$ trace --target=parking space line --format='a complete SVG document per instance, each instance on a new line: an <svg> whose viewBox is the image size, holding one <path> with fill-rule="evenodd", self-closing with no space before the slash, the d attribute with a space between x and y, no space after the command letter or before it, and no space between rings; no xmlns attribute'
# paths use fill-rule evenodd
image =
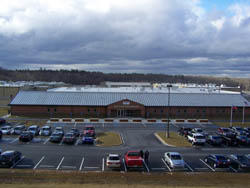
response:
<svg viewBox="0 0 250 188"><path fill-rule="evenodd" d="M147 170L147 172L151 172L150 171L146 163L145 164L145 160L143 158L143 162Z"/></svg>
<svg viewBox="0 0 250 188"><path fill-rule="evenodd" d="M40 168L55 168L55 166L53 165L40 165Z"/></svg>
<svg viewBox="0 0 250 188"><path fill-rule="evenodd" d="M43 144L46 144L49 140L49 138L47 138Z"/></svg>
<svg viewBox="0 0 250 188"><path fill-rule="evenodd" d="M238 171L232 167L230 165L229 169L230 169L237 173Z"/></svg>
<svg viewBox="0 0 250 188"><path fill-rule="evenodd" d="M9 143L13 143L17 141L19 139L17 138L13 140Z"/></svg>
<svg viewBox="0 0 250 188"><path fill-rule="evenodd" d="M74 169L76 169L76 166L66 166L62 165L61 168Z"/></svg>
<svg viewBox="0 0 250 188"><path fill-rule="evenodd" d="M145 129L146 127L145 123L142 123L142 124L144 127Z"/></svg>
<svg viewBox="0 0 250 188"><path fill-rule="evenodd" d="M80 139L79 137L74 145L77 146L79 144L80 140Z"/></svg>
<svg viewBox="0 0 250 188"><path fill-rule="evenodd" d="M204 164L210 169L214 172L215 172L215 169L214 169L209 165L201 159L199 160Z"/></svg>
<svg viewBox="0 0 250 188"><path fill-rule="evenodd" d="M105 161L103 157L102 162L102 171L104 171L104 167Z"/></svg>
<svg viewBox="0 0 250 188"><path fill-rule="evenodd" d="M12 170L15 166L17 166L18 163L22 161L25 157L26 156L23 156L19 159L21 160L19 160L11 166Z"/></svg>
<svg viewBox="0 0 250 188"><path fill-rule="evenodd" d="M194 170L189 166L191 165L187 165L189 164L185 162L185 164L190 171L194 172Z"/></svg>
<svg viewBox="0 0 250 188"><path fill-rule="evenodd" d="M43 156L35 166L33 169L35 170L42 161L44 160L45 156Z"/></svg>
<svg viewBox="0 0 250 188"><path fill-rule="evenodd" d="M59 144L60 145L62 145L63 141L63 138Z"/></svg>
<svg viewBox="0 0 250 188"><path fill-rule="evenodd" d="M83 166L84 161L84 157L83 156L80 166L79 171L81 171Z"/></svg>
<svg viewBox="0 0 250 188"><path fill-rule="evenodd" d="M164 160L162 157L162 161L169 171L172 172L172 171L165 161Z"/></svg>
<svg viewBox="0 0 250 188"><path fill-rule="evenodd" d="M122 144L125 144L124 139L121 133L120 132L121 141L122 139Z"/></svg>
<svg viewBox="0 0 250 188"><path fill-rule="evenodd" d="M59 164L56 169L57 170L59 170L60 167L64 159L64 158L63 156Z"/></svg>
<svg viewBox="0 0 250 188"><path fill-rule="evenodd" d="M123 161L122 159L123 163L125 172L127 172L127 169L124 158L123 157Z"/></svg>

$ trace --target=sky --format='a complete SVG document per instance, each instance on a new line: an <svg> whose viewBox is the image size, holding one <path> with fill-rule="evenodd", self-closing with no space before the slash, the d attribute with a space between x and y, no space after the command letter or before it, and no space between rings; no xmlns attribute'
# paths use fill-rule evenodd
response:
<svg viewBox="0 0 250 188"><path fill-rule="evenodd" d="M0 67L10 69L76 69L90 71L99 71L107 73L145 73L195 75L206 75L250 78L250 0L52 0L1 0L0 13Z"/></svg>

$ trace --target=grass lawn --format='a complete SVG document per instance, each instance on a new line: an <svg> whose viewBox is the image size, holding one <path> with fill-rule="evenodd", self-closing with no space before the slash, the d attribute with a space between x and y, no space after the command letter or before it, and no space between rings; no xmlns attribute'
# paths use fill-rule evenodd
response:
<svg viewBox="0 0 250 188"><path fill-rule="evenodd" d="M75 172L67 171L40 171L7 169L0 171L0 187L10 188L14 188L18 187L23 188L62 188L70 187L79 188L100 188L98 187L105 188L131 188L152 188L150 187L159 188L168 187L173 188L192 187L196 188L207 187L212 188L219 187L223 188L230 187L250 187L250 174L244 173L225 173L221 172L207 173L192 173L188 174L183 172L171 173L141 173L131 172L127 173L109 172L100 173L94 172L85 173L74 171Z"/></svg>
<svg viewBox="0 0 250 188"><path fill-rule="evenodd" d="M245 122L243 125L242 122L232 122L232 126L248 127L250 127L250 122ZM218 126L221 127L230 127L230 122L218 122L214 121L213 123Z"/></svg>
<svg viewBox="0 0 250 188"><path fill-rule="evenodd" d="M8 114L8 110L11 108L8 107L0 107L0 117L1 117Z"/></svg>
<svg viewBox="0 0 250 188"><path fill-rule="evenodd" d="M97 133L96 138L97 136L97 143L96 141L97 145L98 146L117 146L122 144L122 142L121 138L119 134L114 132L103 132L101 133Z"/></svg>
<svg viewBox="0 0 250 188"><path fill-rule="evenodd" d="M178 133L174 132L170 132L170 138L166 138L166 132L157 132L157 133L167 144L178 147L188 147L192 146L192 144L188 142L186 138L183 136L178 135Z"/></svg>

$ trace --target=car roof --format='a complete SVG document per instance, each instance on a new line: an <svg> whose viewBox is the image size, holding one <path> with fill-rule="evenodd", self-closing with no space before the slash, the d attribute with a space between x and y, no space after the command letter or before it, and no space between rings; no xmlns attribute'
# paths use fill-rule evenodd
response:
<svg viewBox="0 0 250 188"><path fill-rule="evenodd" d="M197 133L193 133L194 136L205 136L203 134Z"/></svg>
<svg viewBox="0 0 250 188"><path fill-rule="evenodd" d="M11 126L10 126L6 125L8 126L4 126L1 128L11 128Z"/></svg>
<svg viewBox="0 0 250 188"><path fill-rule="evenodd" d="M46 126L41 127L43 128L52 128L50 126L46 125Z"/></svg>
<svg viewBox="0 0 250 188"><path fill-rule="evenodd" d="M112 157L119 157L119 154L110 154L107 156Z"/></svg>
<svg viewBox="0 0 250 188"><path fill-rule="evenodd" d="M171 155L180 155L180 153L176 152L165 152L168 153Z"/></svg>
<svg viewBox="0 0 250 188"><path fill-rule="evenodd" d="M29 126L29 128L37 128L39 126L37 125L33 125Z"/></svg>
<svg viewBox="0 0 250 188"><path fill-rule="evenodd" d="M19 125L15 126L15 128L18 127L24 127L26 125Z"/></svg>
<svg viewBox="0 0 250 188"><path fill-rule="evenodd" d="M6 151L1 154L1 155L14 153L16 151L10 150L8 151Z"/></svg>

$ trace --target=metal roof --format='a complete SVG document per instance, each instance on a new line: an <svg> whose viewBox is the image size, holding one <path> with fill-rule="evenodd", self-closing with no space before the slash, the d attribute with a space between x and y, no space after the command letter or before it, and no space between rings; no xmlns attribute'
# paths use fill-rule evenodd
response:
<svg viewBox="0 0 250 188"><path fill-rule="evenodd" d="M119 101L126 99L142 104L145 106L168 106L168 93L122 93L114 92L116 93L98 92L57 92L35 91L20 91L10 104L11 105L50 105L91 106L106 106ZM250 104L242 95L238 94L215 94L193 93L170 93L170 106L193 106L200 107L204 106L209 107L216 107L239 106L246 106Z"/></svg>

